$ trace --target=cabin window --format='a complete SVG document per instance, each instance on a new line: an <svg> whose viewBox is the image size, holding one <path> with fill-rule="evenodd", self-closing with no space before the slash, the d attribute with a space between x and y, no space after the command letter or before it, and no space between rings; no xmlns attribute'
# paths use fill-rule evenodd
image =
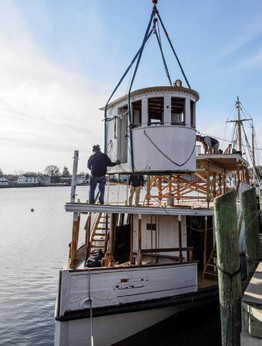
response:
<svg viewBox="0 0 262 346"><path fill-rule="evenodd" d="M171 124L174 125L185 125L185 100L184 98L172 97L171 100Z"/></svg>
<svg viewBox="0 0 262 346"><path fill-rule="evenodd" d="M161 125L163 124L164 104L164 98L162 97L156 97L154 98L148 98L148 126L155 125Z"/></svg>
<svg viewBox="0 0 262 346"><path fill-rule="evenodd" d="M147 231L148 230L152 230L156 231L156 224L154 223L147 223L146 226Z"/></svg>
<svg viewBox="0 0 262 346"><path fill-rule="evenodd" d="M195 101L194 103L191 99L190 104L190 126L194 128L196 127L195 116Z"/></svg>
<svg viewBox="0 0 262 346"><path fill-rule="evenodd" d="M142 102L140 99L139 101L133 102L132 105L132 110L133 120L132 124L134 128L135 127L141 126L142 118Z"/></svg>

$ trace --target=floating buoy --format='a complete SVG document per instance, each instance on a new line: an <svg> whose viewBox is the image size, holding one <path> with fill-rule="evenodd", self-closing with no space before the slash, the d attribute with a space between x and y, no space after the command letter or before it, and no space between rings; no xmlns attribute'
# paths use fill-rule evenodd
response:
<svg viewBox="0 0 262 346"><path fill-rule="evenodd" d="M34 212L34 208L31 208L31 212Z"/></svg>

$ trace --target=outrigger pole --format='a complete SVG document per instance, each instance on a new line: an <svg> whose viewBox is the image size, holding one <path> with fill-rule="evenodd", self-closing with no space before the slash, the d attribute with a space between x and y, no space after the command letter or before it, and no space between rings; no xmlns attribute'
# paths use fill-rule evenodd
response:
<svg viewBox="0 0 262 346"><path fill-rule="evenodd" d="M113 91L105 105L104 110L104 118L105 122L104 129L104 152L107 153L107 133L106 129L107 113L108 105L116 91L129 71L132 66L136 60L136 65L133 73L128 92L128 107L129 129L130 146L131 162L131 168L134 173L133 141L132 134L132 125L131 102L131 92L132 88L139 65L143 52L145 46L147 42L153 33L155 34L157 39L161 54L165 69L166 74L170 84L172 86L171 80L167 65L165 59L161 44L156 28L156 25L159 20L169 43L185 80L189 89L192 89L185 74L181 64L176 53L172 44L156 6L158 0L151 0L154 5L146 31L141 45L138 51L116 86ZM152 26L150 31L151 24ZM157 20L156 15L158 18Z"/></svg>

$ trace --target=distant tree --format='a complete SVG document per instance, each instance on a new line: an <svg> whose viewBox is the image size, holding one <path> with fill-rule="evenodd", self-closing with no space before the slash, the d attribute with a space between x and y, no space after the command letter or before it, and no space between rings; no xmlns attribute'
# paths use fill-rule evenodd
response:
<svg viewBox="0 0 262 346"><path fill-rule="evenodd" d="M70 173L67 167L65 166L64 166L62 174L63 177L70 177Z"/></svg>
<svg viewBox="0 0 262 346"><path fill-rule="evenodd" d="M44 173L46 174L50 176L51 176L51 181L52 183L56 183L59 182L60 172L58 167L54 165L49 165L45 168Z"/></svg>
<svg viewBox="0 0 262 346"><path fill-rule="evenodd" d="M0 169L0 177L4 176L3 175L3 172L1 168Z"/></svg>

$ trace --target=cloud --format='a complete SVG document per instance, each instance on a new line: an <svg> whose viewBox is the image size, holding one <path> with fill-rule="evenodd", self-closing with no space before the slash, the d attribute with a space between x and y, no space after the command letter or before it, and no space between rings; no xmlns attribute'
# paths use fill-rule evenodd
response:
<svg viewBox="0 0 262 346"><path fill-rule="evenodd" d="M260 20L255 21L255 17L251 19L251 24L246 24L242 29L241 27L241 31L238 35L228 36L229 42L227 46L223 47L220 51L221 52L217 52L217 58L220 59L226 57L235 53L244 48L260 37L261 37L262 31L262 24Z"/></svg>
<svg viewBox="0 0 262 346"><path fill-rule="evenodd" d="M62 165L69 150L74 150L77 146L87 152L94 142L98 141L100 132L102 134L102 121L103 113L98 109L106 101L95 82L89 79L62 69L49 60L31 38L26 26L16 9L11 2L5 2L0 17L0 72L1 76L0 93L0 113L1 123L0 136L1 156L0 166L4 170L17 170L17 159L8 153L20 153L19 162L22 168L30 170L43 170L47 164L52 162L41 162L41 157L48 157L47 153L54 164ZM63 152L62 156L57 154Z"/></svg>

